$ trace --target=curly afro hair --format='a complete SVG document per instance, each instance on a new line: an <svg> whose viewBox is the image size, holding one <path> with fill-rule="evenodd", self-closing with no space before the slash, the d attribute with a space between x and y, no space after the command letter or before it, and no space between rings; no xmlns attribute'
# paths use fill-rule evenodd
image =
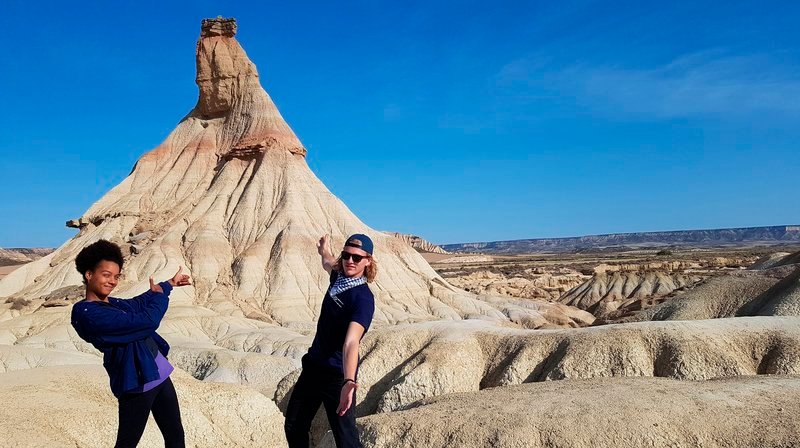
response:
<svg viewBox="0 0 800 448"><path fill-rule="evenodd" d="M102 260L113 262L118 264L121 271L124 262L122 253L119 246L106 240L101 239L94 243L87 246L80 251L75 260L76 268L85 283L85 272L94 270Z"/></svg>

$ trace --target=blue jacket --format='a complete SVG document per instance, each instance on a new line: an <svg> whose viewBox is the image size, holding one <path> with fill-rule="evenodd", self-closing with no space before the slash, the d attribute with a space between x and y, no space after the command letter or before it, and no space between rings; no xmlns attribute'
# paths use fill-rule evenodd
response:
<svg viewBox="0 0 800 448"><path fill-rule="evenodd" d="M167 281L159 284L164 292L160 293L149 291L131 299L108 298L108 303L97 301L79 301L72 306L71 322L78 335L103 353L103 364L109 376L112 393L117 397L128 391L140 387L145 383L160 378L154 355L145 342L147 338L153 338L160 352L166 357L170 346L156 331L167 309L172 286Z"/></svg>

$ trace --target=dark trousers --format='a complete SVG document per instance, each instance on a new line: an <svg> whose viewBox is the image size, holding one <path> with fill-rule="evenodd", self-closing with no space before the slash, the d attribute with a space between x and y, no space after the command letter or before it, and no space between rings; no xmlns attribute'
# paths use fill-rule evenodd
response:
<svg viewBox="0 0 800 448"><path fill-rule="evenodd" d="M339 403L343 377L341 373L325 367L314 365L304 357L302 371L293 391L288 404L284 429L287 437L289 448L309 448L309 433L312 422L321 404L325 407L326 414L338 448L361 448L355 421L355 391L353 398L353 404L341 418L336 412Z"/></svg>
<svg viewBox="0 0 800 448"><path fill-rule="evenodd" d="M165 448L185 448L184 434L176 392L170 378L168 378L153 390L141 393L126 393L119 397L119 424L115 448L121 448L136 447L142 437L151 410L156 423L165 439Z"/></svg>

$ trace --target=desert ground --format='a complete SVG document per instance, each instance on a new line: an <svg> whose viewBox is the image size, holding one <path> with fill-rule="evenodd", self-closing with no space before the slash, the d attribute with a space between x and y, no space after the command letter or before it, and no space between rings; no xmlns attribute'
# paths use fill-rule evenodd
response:
<svg viewBox="0 0 800 448"><path fill-rule="evenodd" d="M9 266L0 266L0 279L1 279L13 271L21 265L13 265Z"/></svg>
<svg viewBox="0 0 800 448"><path fill-rule="evenodd" d="M235 37L238 27L234 19L204 19L196 49L198 102L161 144L139 158L130 175L69 224L77 233L55 250L5 273L0 288L0 446L111 446L115 438L116 402L109 389L100 353L76 334L69 315L73 304L83 298L84 288L74 260L82 248L102 238L118 243L124 254L124 275L113 295L126 299L149 289L149 276L166 281L182 266L193 284L175 290L158 331L168 342L189 447L284 447L283 414L315 331L322 300L330 284L315 247L321 235L329 234L334 248L342 247L349 234L365 233L373 237L380 272L371 285L377 310L361 345L356 408L363 446L372 447L794 447L800 439L800 260L800 246L711 249L609 250L556 255L420 254L435 249L420 239L379 232L363 222L315 176L304 159L307 151L261 85L259 72ZM313 447L334 446L321 410L310 432ZM163 441L151 420L141 446L159 446Z"/></svg>
<svg viewBox="0 0 800 448"><path fill-rule="evenodd" d="M422 254L444 279L476 293L477 300L498 301L528 301L533 309L541 309L542 302L560 303L589 283L604 297L597 273L636 272L635 279L694 271L700 279L683 287L636 299L647 306L630 307L618 323L598 318L564 319L563 314L541 313L543 325L483 318L423 319L417 322L379 323L362 341L361 385L357 407L363 444L368 447L425 446L499 447L794 446L800 431L795 415L800 411L800 285L796 246L682 251L628 251L565 255L537 254L506 256L463 254ZM281 418L312 332L304 325L280 326L241 316L225 316L199 305L175 304L159 330L174 346L169 358L178 368L174 376L180 394L190 446L284 446ZM77 337L65 319L69 303L47 304L49 299L6 302L0 325L1 392L9 405L0 414L5 446L106 446L113 438L114 399L104 387L106 378L97 352ZM517 289L550 274L550 284L559 285L561 277L573 280L576 272L582 281L543 290L549 298L512 296L524 290L539 294L540 289ZM321 412L312 429L313 446L335 446ZM59 415L81 412L91 431L75 431ZM159 446L159 435L152 421L141 446ZM675 309L659 317L652 313L673 304Z"/></svg>
<svg viewBox="0 0 800 448"><path fill-rule="evenodd" d="M773 255L797 252L800 248L797 244L758 246L742 245L738 247L696 248L691 247L642 249L610 248L569 253L547 253L506 255L421 253L439 274L451 284L475 294L494 295L553 301L568 304L590 312L600 319L596 324L611 322L638 314L642 310L654 306L704 283L713 278L748 269L759 259Z"/></svg>

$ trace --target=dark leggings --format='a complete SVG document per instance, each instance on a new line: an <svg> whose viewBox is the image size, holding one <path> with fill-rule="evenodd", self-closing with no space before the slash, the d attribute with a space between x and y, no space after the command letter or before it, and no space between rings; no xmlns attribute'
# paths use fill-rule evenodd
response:
<svg viewBox="0 0 800 448"><path fill-rule="evenodd" d="M355 391L353 398L353 404L341 418L336 412L339 403L343 377L341 373L332 372L326 368L310 365L304 358L302 372L293 390L286 412L286 418L284 427L288 443L290 448L309 448L309 433L312 422L321 404L324 405L327 416L337 447L342 448L361 448L355 421Z"/></svg>
<svg viewBox="0 0 800 448"><path fill-rule="evenodd" d="M156 423L165 439L165 448L185 448L184 434L176 392L170 378L167 378L164 382L149 391L141 393L126 393L119 397L119 424L115 448L121 448L136 447L142 437L151 410Z"/></svg>

